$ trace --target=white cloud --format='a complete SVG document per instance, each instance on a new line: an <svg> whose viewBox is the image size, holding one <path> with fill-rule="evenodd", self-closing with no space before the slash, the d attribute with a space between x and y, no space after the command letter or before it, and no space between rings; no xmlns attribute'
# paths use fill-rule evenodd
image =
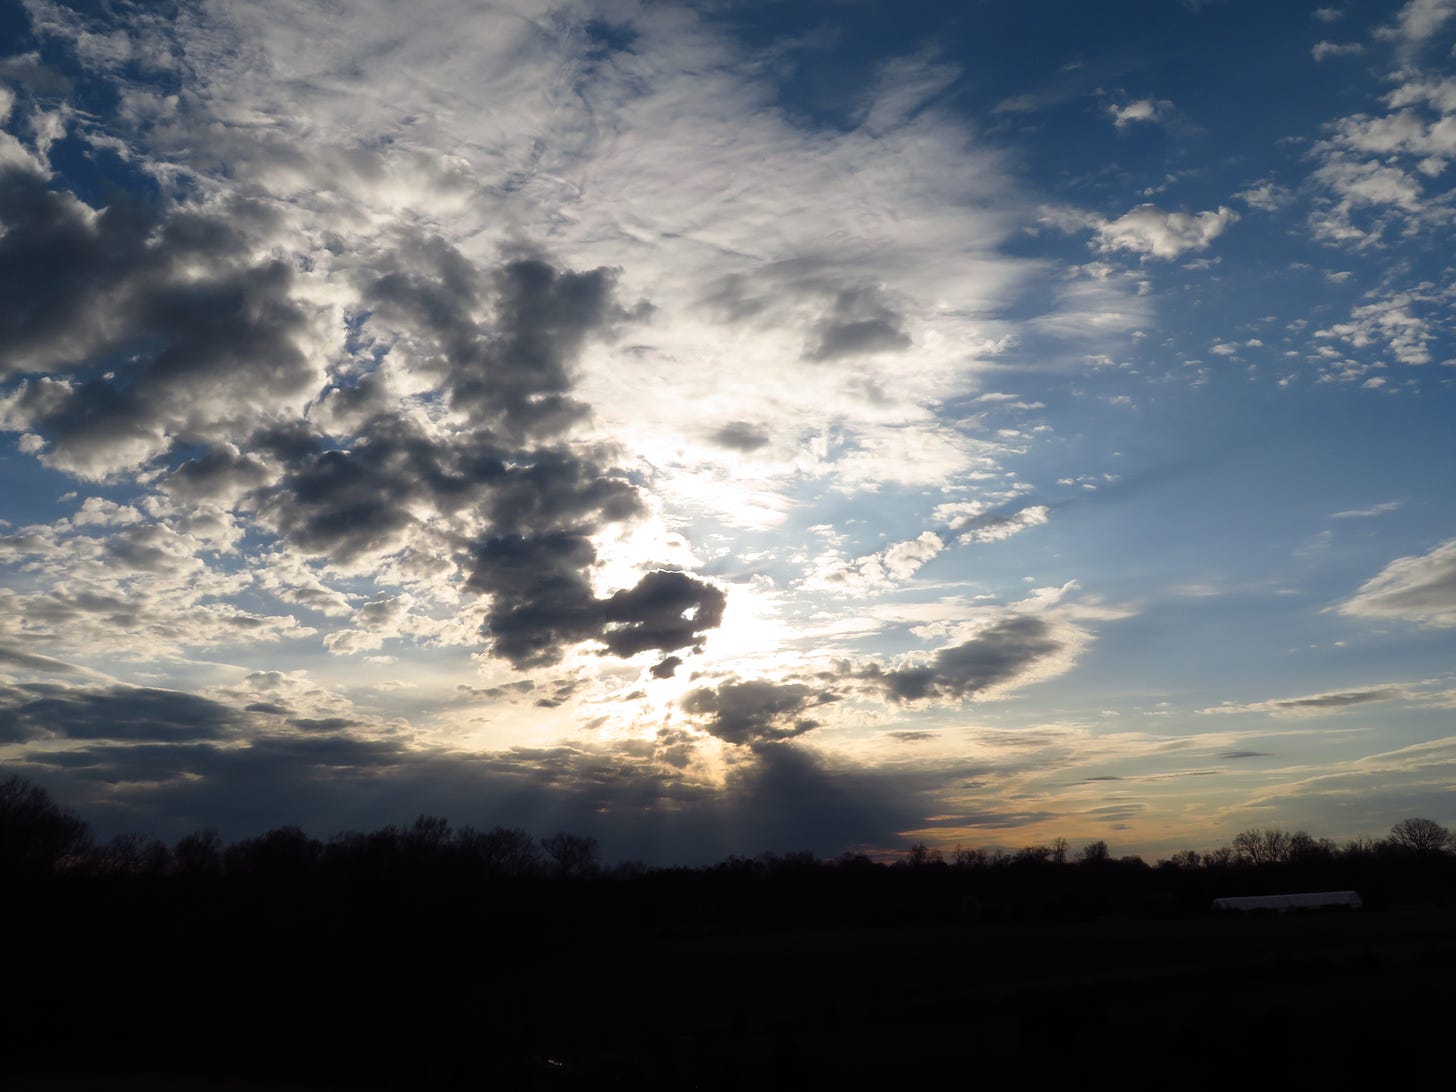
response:
<svg viewBox="0 0 1456 1092"><path fill-rule="evenodd" d="M1030 505L1008 516L983 516L977 519L966 521L967 528L958 535L957 541L962 544L984 543L1000 541L1033 527L1046 523L1050 517L1050 509L1043 505ZM956 528L956 521L952 521L952 529Z"/></svg>
<svg viewBox="0 0 1456 1092"><path fill-rule="evenodd" d="M1106 109L1115 126L1120 130L1136 123L1164 123L1172 116L1173 104L1166 100L1140 99L1121 105L1109 104Z"/></svg>
<svg viewBox="0 0 1456 1092"><path fill-rule="evenodd" d="M1321 61L1332 58L1363 55L1366 47L1359 43L1345 43L1339 44L1322 40L1314 45L1310 51L1315 61Z"/></svg>
<svg viewBox="0 0 1456 1092"><path fill-rule="evenodd" d="M1331 514L1330 518L1338 519L1359 518L1370 518L1398 510L1406 502L1402 499L1377 504L1366 508L1346 510Z"/></svg>
<svg viewBox="0 0 1456 1092"><path fill-rule="evenodd" d="M1310 177L1319 194L1310 222L1317 237L1362 248L1380 245L1394 229L1407 233L1452 221L1448 195L1429 192L1422 179L1433 179L1443 173L1449 159L1456 155L1456 79L1428 77L1408 70L1401 73L1402 82L1383 98L1388 112L1375 114L1359 113L1339 118L1329 126L1330 137L1314 146L1314 154L1322 163Z"/></svg>
<svg viewBox="0 0 1456 1092"><path fill-rule="evenodd" d="M1387 353L1400 363L1413 366L1425 365L1432 360L1431 343L1446 327L1450 306L1456 295L1456 284L1441 289L1427 281L1411 289L1377 298L1352 310L1348 321L1335 323L1316 331L1315 338L1341 341L1354 350L1371 350Z"/></svg>
<svg viewBox="0 0 1456 1092"><path fill-rule="evenodd" d="M1362 618L1404 620L1431 627L1456 627L1456 539L1450 539L1423 555L1404 557L1392 561L1376 576L1360 587L1356 594L1338 608L1341 614Z"/></svg>
<svg viewBox="0 0 1456 1092"><path fill-rule="evenodd" d="M1215 211L1206 211L1194 214L1176 211L1165 211L1152 204L1142 204L1115 220L1102 222L1096 227L1098 248L1103 251L1123 250L1169 260L1189 251L1202 251L1230 225L1239 219L1238 213L1222 205Z"/></svg>
<svg viewBox="0 0 1456 1092"><path fill-rule="evenodd" d="M914 539L898 543L887 549L883 554L885 567L891 577L896 580L902 581L910 578L925 564L939 554L944 548L944 543L935 533L926 531Z"/></svg>
<svg viewBox="0 0 1456 1092"><path fill-rule="evenodd" d="M1251 207L1266 212L1279 212L1293 200L1293 194L1286 188L1282 187L1270 180L1266 179L1260 181L1249 188L1233 195Z"/></svg>
<svg viewBox="0 0 1456 1092"><path fill-rule="evenodd" d="M803 587L848 595L876 594L889 590L913 577L918 570L944 550L945 542L933 532L927 531L912 539L895 543L880 551L848 560L834 553L821 554Z"/></svg>
<svg viewBox="0 0 1456 1092"><path fill-rule="evenodd" d="M1435 35L1456 13L1456 0L1409 0L1397 15L1395 23L1378 29L1376 33L1381 37L1393 40L1406 47L1419 45Z"/></svg>
<svg viewBox="0 0 1456 1092"><path fill-rule="evenodd" d="M1346 118L1337 124L1337 142L1346 148L1379 156L1388 156L1398 154L1418 157L1449 156L1456 152L1456 117L1446 114L1433 121L1425 121L1413 109L1400 109L1395 113L1373 118L1360 115Z"/></svg>
<svg viewBox="0 0 1456 1092"><path fill-rule="evenodd" d="M1330 192L1332 199L1325 199L1309 219L1315 236L1330 243L1348 243L1360 248L1378 245L1390 226L1401 219L1419 220L1425 211L1422 187L1406 170L1374 160L1359 160L1336 152L1314 173L1311 181ZM1373 211L1373 221L1367 226L1361 226L1355 215L1364 210Z"/></svg>

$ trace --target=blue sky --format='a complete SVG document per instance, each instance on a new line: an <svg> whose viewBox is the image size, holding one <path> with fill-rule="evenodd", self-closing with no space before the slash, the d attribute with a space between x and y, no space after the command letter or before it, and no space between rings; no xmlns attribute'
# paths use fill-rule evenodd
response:
<svg viewBox="0 0 1456 1092"><path fill-rule="evenodd" d="M322 834L442 813L456 822L593 833L608 856L691 862L770 849L895 854L912 842L1013 847L1063 837L1154 857L1271 825L1342 839L1379 834L1411 814L1456 821L1456 543L1451 159L1456 158L1456 3L1265 5L1229 0L1097 4L389 3L67 4L28 0L0 24L0 469L0 763L45 785L107 832L248 834L289 822Z"/></svg>

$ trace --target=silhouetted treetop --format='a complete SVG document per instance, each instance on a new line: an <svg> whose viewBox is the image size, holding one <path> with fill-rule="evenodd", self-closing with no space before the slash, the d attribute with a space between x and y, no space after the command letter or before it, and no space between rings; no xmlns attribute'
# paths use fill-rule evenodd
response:
<svg viewBox="0 0 1456 1092"><path fill-rule="evenodd" d="M1432 820L1425 818L1409 818L1394 825L1391 831L1390 840L1397 847L1417 853L1428 854L1440 852L1453 844L1453 833Z"/></svg>
<svg viewBox="0 0 1456 1092"><path fill-rule="evenodd" d="M86 823L57 805L42 787L22 777L11 777L0 783L0 867L11 876L30 877L48 875L88 848L88 828Z"/></svg>
<svg viewBox="0 0 1456 1092"><path fill-rule="evenodd" d="M542 840L542 847L548 856L555 862L562 877L583 876L595 870L597 864L598 846L596 839L561 831Z"/></svg>

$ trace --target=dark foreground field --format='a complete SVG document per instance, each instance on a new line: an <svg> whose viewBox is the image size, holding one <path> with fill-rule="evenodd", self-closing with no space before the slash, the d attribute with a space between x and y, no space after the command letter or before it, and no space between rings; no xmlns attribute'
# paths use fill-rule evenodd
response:
<svg viewBox="0 0 1456 1092"><path fill-rule="evenodd" d="M354 890L310 894L271 889L169 888L163 903L143 884L12 892L6 903L5 993L17 1007L0 1040L0 1084L19 1089L161 1089L496 1088L903 1088L943 1079L962 1089L993 1081L1202 1086L1233 1081L1259 1088L1276 1081L1389 1084L1435 1063L1446 1082L1456 1006L1456 913L1439 907L1228 919L1194 915L1148 920L817 927L768 915L738 927L704 912L674 921L648 907L560 906L561 894L427 898Z"/></svg>

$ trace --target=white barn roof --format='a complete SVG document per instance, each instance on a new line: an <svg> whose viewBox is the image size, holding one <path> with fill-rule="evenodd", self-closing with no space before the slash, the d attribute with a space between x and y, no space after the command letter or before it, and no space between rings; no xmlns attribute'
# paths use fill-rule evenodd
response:
<svg viewBox="0 0 1456 1092"><path fill-rule="evenodd" d="M1294 893L1275 895L1230 897L1216 898L1213 903L1214 909L1240 911L1269 910L1284 912L1295 909L1361 908L1363 902L1356 891L1339 891Z"/></svg>

